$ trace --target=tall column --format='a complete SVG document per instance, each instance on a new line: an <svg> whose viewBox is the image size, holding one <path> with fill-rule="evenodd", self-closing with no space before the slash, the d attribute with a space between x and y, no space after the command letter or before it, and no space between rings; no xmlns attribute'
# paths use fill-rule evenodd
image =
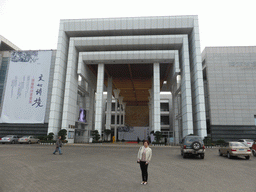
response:
<svg viewBox="0 0 256 192"><path fill-rule="evenodd" d="M74 129L70 128L70 125L74 125L77 120L78 109L77 108L77 97L78 81L78 77L76 69L77 68L78 58L78 53L74 46L74 41L70 40L69 49L69 54L67 63L67 67L65 83L64 103L63 103L62 124L61 129L66 129L67 131L67 135L69 135L69 133L74 133ZM69 143L74 143L74 139L70 138L67 138L67 139Z"/></svg>
<svg viewBox="0 0 256 192"><path fill-rule="evenodd" d="M191 33L190 39L190 49L191 49L190 53L191 81L192 95L193 115L193 119L194 133L202 137L202 138L207 136L206 122L205 103L204 91L203 78L202 61L200 47L200 38L199 31L198 18L194 18L194 27Z"/></svg>
<svg viewBox="0 0 256 192"><path fill-rule="evenodd" d="M153 86L151 87L153 88L148 90L150 95L149 99L151 108L151 114L150 112L151 117L150 122L151 120L151 131L154 131L154 117L153 119L154 115L154 101L153 97L154 99L153 94L154 87ZM152 85L153 85L153 81L152 80Z"/></svg>
<svg viewBox="0 0 256 192"><path fill-rule="evenodd" d="M102 127L102 111L103 107L102 103L103 99L103 94L104 76L104 64L98 64L97 82L96 102L95 117L95 130L99 130L98 131L101 137Z"/></svg>
<svg viewBox="0 0 256 192"><path fill-rule="evenodd" d="M125 116L126 112L125 114L126 104L128 103L124 102L123 103L123 124L125 127Z"/></svg>
<svg viewBox="0 0 256 192"><path fill-rule="evenodd" d="M106 123L106 129L110 129L109 130L111 129L110 125L111 127L111 112L112 108L111 110L112 106L112 77L110 78L108 78L108 82L107 95L107 108Z"/></svg>
<svg viewBox="0 0 256 192"><path fill-rule="evenodd" d="M149 112L149 123L150 133L153 129L152 128L152 110L151 97L148 97L149 103L148 102Z"/></svg>
<svg viewBox="0 0 256 192"><path fill-rule="evenodd" d="M178 107L176 91L177 89L177 82L174 82L174 84L172 90L172 115L173 115L172 119L174 138L174 142L175 144L179 144L179 139L180 141L179 134L178 119L177 120L178 116Z"/></svg>
<svg viewBox="0 0 256 192"><path fill-rule="evenodd" d="M183 43L181 51L181 55L180 60L182 61L181 64L181 101L182 107L181 105L182 113L182 137L183 137L189 134L193 134L193 126L192 109L192 105L191 86L190 65L189 56L188 42L188 39L189 38L185 37L183 39Z"/></svg>
<svg viewBox="0 0 256 192"><path fill-rule="evenodd" d="M64 28L64 24L61 20L60 24L58 40L58 44L57 48L55 64L54 69L54 73L52 89L51 101L49 119L48 129L48 133L54 132L54 137L56 140L59 131L61 128L64 102L65 84L65 79L67 67L68 54L69 48L68 43L69 45L69 38L67 34L65 33Z"/></svg>
<svg viewBox="0 0 256 192"><path fill-rule="evenodd" d="M123 99L124 97L123 96L119 96L119 126L123 125L122 124L121 122L122 110Z"/></svg>
<svg viewBox="0 0 256 192"><path fill-rule="evenodd" d="M154 63L153 66L153 86L154 106L154 117L153 115L154 123L154 131L161 131L160 118L160 64L158 63Z"/></svg>
<svg viewBox="0 0 256 192"><path fill-rule="evenodd" d="M112 92L114 92L115 100L115 119L114 134L116 140L117 138L117 103L118 105L117 100L119 97L120 90L118 89L116 89Z"/></svg>

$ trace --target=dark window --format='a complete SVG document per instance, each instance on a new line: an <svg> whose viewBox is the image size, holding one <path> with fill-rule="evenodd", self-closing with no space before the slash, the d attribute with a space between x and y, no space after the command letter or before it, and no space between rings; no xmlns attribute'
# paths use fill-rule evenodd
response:
<svg viewBox="0 0 256 192"><path fill-rule="evenodd" d="M160 103L161 111L169 111L169 103Z"/></svg>
<svg viewBox="0 0 256 192"><path fill-rule="evenodd" d="M115 124L115 115L111 115L111 124Z"/></svg>
<svg viewBox="0 0 256 192"><path fill-rule="evenodd" d="M161 125L169 125L169 116L161 116Z"/></svg>

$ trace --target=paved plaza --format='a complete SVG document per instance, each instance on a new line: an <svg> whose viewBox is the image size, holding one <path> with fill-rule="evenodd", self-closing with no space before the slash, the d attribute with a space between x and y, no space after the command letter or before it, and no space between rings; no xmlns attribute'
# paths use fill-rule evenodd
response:
<svg viewBox="0 0 256 192"><path fill-rule="evenodd" d="M136 162L137 151L140 145L67 145L62 148L63 155L53 155L54 146L47 146L35 144L31 145L25 144L16 144L14 145L6 144L0 146L0 192L15 191L30 192L41 191L60 191L64 192L79 191L93 192L131 191L163 192L168 191L201 192L205 191L210 192L231 191L256 192L256 157L252 156L250 160L246 160L242 158L226 159L228 158L218 156L218 149L206 149L206 155L204 160L196 158L191 158L183 159L181 155L178 147L152 147L153 154L151 162L149 166L149 176L148 185L140 185L141 179L141 174L139 166Z"/></svg>

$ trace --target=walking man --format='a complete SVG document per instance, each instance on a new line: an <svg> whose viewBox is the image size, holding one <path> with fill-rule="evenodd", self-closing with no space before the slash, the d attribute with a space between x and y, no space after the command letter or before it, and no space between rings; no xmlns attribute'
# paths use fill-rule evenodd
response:
<svg viewBox="0 0 256 192"><path fill-rule="evenodd" d="M53 151L54 156L56 152L59 152L59 155L62 155L61 150L62 144L61 137L60 135L56 142L56 148L54 152Z"/></svg>

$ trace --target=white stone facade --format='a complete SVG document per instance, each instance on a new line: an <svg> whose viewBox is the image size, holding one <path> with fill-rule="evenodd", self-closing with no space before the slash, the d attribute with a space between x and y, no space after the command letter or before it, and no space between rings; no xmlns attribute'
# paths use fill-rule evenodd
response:
<svg viewBox="0 0 256 192"><path fill-rule="evenodd" d="M150 63L154 66L151 108L153 121L150 123L154 131L160 130L160 91L159 66L162 63L173 63L172 67L168 76L167 83L163 91L168 91L172 92L173 104L172 119L175 141L176 143L187 134L194 133L203 137L206 136L206 126L204 94L198 20L198 16L169 16L165 17L149 17L127 18L93 19L69 20L61 20L60 25L53 83L48 132L53 132L56 136L59 129L67 129L68 133L75 132L73 128L77 121L79 109L77 98L77 94L79 85L78 75L87 83L84 93L88 101L84 105L85 108L89 108L88 113L89 119L86 126L91 130L95 129L101 133L104 118L102 114L104 109L102 100L102 96L104 87L104 65L116 63L117 64ZM97 77L89 69L87 64L95 64L99 65ZM177 85L177 76L181 75L181 82ZM70 137L68 139L69 143L74 143L74 138ZM109 127L109 115L107 121Z"/></svg>
<svg viewBox="0 0 256 192"><path fill-rule="evenodd" d="M248 138L255 139L256 127L256 74L256 46L238 46L236 47L206 47L202 54L205 85L207 100L207 117L209 130L208 132L212 135L213 139L238 140L236 139Z"/></svg>

